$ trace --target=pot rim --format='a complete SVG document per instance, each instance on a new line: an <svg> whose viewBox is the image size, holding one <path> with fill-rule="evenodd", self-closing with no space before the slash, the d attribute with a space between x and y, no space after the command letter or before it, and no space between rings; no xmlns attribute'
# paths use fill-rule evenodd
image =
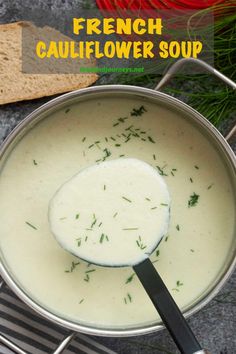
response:
<svg viewBox="0 0 236 354"><path fill-rule="evenodd" d="M36 109L24 118L12 131L7 137L0 148L0 162L8 147L12 144L19 133L37 118L53 109L57 109L65 103L72 101L78 97L89 97L89 95L98 94L114 93L122 95L126 93L144 97L148 99L163 98L165 104L170 107L174 106L190 115L197 124L201 125L210 134L214 137L218 145L223 149L236 174L236 159L234 153L225 139L219 131L202 115L197 111L182 101L165 93L151 89L137 86L123 85L102 85L100 86L94 86L73 91L59 96L50 100ZM134 328L128 327L123 329L119 328L108 329L101 327L97 328L90 325L76 323L71 320L63 318L58 315L54 314L42 306L34 300L24 291L6 268L0 259L0 273L2 277L9 286L21 300L38 313L47 319L63 327L79 332L91 335L101 336L120 337L142 335L154 332L164 328L163 324L149 324ZM236 265L236 254L231 263L226 268L225 272L221 275L219 279L209 292L205 294L201 300L196 304L188 309L183 311L184 316L187 317L197 312L212 300L230 277Z"/></svg>

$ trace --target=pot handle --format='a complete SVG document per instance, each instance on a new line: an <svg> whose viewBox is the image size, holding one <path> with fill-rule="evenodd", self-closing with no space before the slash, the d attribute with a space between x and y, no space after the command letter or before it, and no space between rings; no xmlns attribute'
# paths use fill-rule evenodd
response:
<svg viewBox="0 0 236 354"><path fill-rule="evenodd" d="M199 59L189 58L182 58L174 63L166 72L160 81L155 88L156 91L161 90L180 69L186 64L190 63L198 65L202 67L207 71L219 78L234 90L236 90L236 83L205 62ZM227 134L225 138L228 142L233 138L235 137L236 133L236 123L228 134Z"/></svg>

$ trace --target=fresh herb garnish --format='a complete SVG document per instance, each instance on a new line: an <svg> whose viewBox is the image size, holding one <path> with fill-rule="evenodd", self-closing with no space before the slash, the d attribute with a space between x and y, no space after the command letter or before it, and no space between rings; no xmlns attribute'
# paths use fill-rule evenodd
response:
<svg viewBox="0 0 236 354"><path fill-rule="evenodd" d="M72 261L71 266L69 270L65 270L66 273L71 273L75 270L76 266L77 266L81 263L80 262L74 263L76 262Z"/></svg>
<svg viewBox="0 0 236 354"><path fill-rule="evenodd" d="M168 207L168 204L164 203L159 204L162 206L164 206Z"/></svg>
<svg viewBox="0 0 236 354"><path fill-rule="evenodd" d="M103 188L103 190L106 190L106 185L104 185Z"/></svg>
<svg viewBox="0 0 236 354"><path fill-rule="evenodd" d="M148 246L144 245L144 244L141 238L141 235L140 237L139 235L138 240L136 240L136 243L138 247L142 250L143 250Z"/></svg>
<svg viewBox="0 0 236 354"><path fill-rule="evenodd" d="M123 196L122 197L123 199L131 203L132 201L129 199Z"/></svg>
<svg viewBox="0 0 236 354"><path fill-rule="evenodd" d="M168 176L164 171L164 167L161 168L160 166L156 166L156 167L158 171L161 176Z"/></svg>
<svg viewBox="0 0 236 354"><path fill-rule="evenodd" d="M67 108L65 111L66 115L70 110L70 108Z"/></svg>
<svg viewBox="0 0 236 354"><path fill-rule="evenodd" d="M181 226L177 225L176 226L177 231L180 231L180 227Z"/></svg>
<svg viewBox="0 0 236 354"><path fill-rule="evenodd" d="M193 207L197 205L199 199L199 195L198 195L195 193L193 193L190 197L189 201L188 202L188 207Z"/></svg>
<svg viewBox="0 0 236 354"><path fill-rule="evenodd" d="M193 180L190 176L190 182L193 183Z"/></svg>
<svg viewBox="0 0 236 354"><path fill-rule="evenodd" d="M75 219L77 219L78 220L80 216L79 212L77 215L76 213Z"/></svg>
<svg viewBox="0 0 236 354"><path fill-rule="evenodd" d="M81 237L76 239L77 243L77 246L80 247L81 245L82 240Z"/></svg>
<svg viewBox="0 0 236 354"><path fill-rule="evenodd" d="M138 228L123 228L123 230L138 230Z"/></svg>
<svg viewBox="0 0 236 354"><path fill-rule="evenodd" d="M156 156L157 155L153 154L153 160L156 160Z"/></svg>
<svg viewBox="0 0 236 354"><path fill-rule="evenodd" d="M199 167L200 166L195 165L195 167L194 165L195 169L197 169L198 171Z"/></svg>
<svg viewBox="0 0 236 354"><path fill-rule="evenodd" d="M145 112L147 112L146 108L142 105L143 106L139 106L141 107L137 109L135 108L131 111L130 115L133 116L140 116Z"/></svg>
<svg viewBox="0 0 236 354"><path fill-rule="evenodd" d="M36 167L38 164L34 158L33 163Z"/></svg>
<svg viewBox="0 0 236 354"><path fill-rule="evenodd" d="M30 222L26 221L25 223L29 226L35 230L37 230L37 227L36 227L32 224Z"/></svg>
<svg viewBox="0 0 236 354"><path fill-rule="evenodd" d="M82 140L83 143L86 139L86 138L85 136Z"/></svg>
<svg viewBox="0 0 236 354"><path fill-rule="evenodd" d="M152 137L148 136L148 140L152 143L156 143L155 142Z"/></svg>
<svg viewBox="0 0 236 354"><path fill-rule="evenodd" d="M80 304L85 300L83 299L81 299L79 303Z"/></svg>
<svg viewBox="0 0 236 354"><path fill-rule="evenodd" d="M212 188L214 184L213 182L212 184L207 187L208 190Z"/></svg>
<svg viewBox="0 0 236 354"><path fill-rule="evenodd" d="M182 282L178 280L176 283L176 286L178 287L171 289L177 291L179 292L179 288L184 285Z"/></svg>
<svg viewBox="0 0 236 354"><path fill-rule="evenodd" d="M117 212L116 212L113 216L114 219L117 215L119 213Z"/></svg>
<svg viewBox="0 0 236 354"><path fill-rule="evenodd" d="M135 275L135 273L134 273L129 277L128 277L125 283L126 284L130 283L133 279Z"/></svg>

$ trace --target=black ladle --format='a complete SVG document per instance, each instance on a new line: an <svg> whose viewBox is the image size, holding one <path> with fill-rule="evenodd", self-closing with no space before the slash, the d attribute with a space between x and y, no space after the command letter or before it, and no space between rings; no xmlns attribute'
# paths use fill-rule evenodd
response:
<svg viewBox="0 0 236 354"><path fill-rule="evenodd" d="M149 258L134 266L133 267L134 270L156 309L169 332L175 342L181 353L186 354L211 354L202 348L174 300L157 271L153 265Z"/></svg>

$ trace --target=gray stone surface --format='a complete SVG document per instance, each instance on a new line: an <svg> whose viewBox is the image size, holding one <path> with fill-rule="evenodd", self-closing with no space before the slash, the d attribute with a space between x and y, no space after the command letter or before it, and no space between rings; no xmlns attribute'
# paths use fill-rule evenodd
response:
<svg viewBox="0 0 236 354"><path fill-rule="evenodd" d="M189 319L190 325L204 347L209 348L212 354L236 354L236 271L215 299L210 302L205 308ZM127 338L98 338L99 341L121 354L134 354L161 353L172 354L179 353L166 330L157 333L139 337ZM5 23L27 18L25 10L29 6L32 12L36 11L40 7L52 13L62 13L67 10L71 10L72 5L86 3L93 4L95 1L71 0L41 0L37 1L25 0L4 0L0 0L0 22ZM0 141L2 142L15 126L28 114L43 103L48 101L49 98L38 99L38 100L0 106ZM224 124L223 130L227 130L233 121Z"/></svg>

